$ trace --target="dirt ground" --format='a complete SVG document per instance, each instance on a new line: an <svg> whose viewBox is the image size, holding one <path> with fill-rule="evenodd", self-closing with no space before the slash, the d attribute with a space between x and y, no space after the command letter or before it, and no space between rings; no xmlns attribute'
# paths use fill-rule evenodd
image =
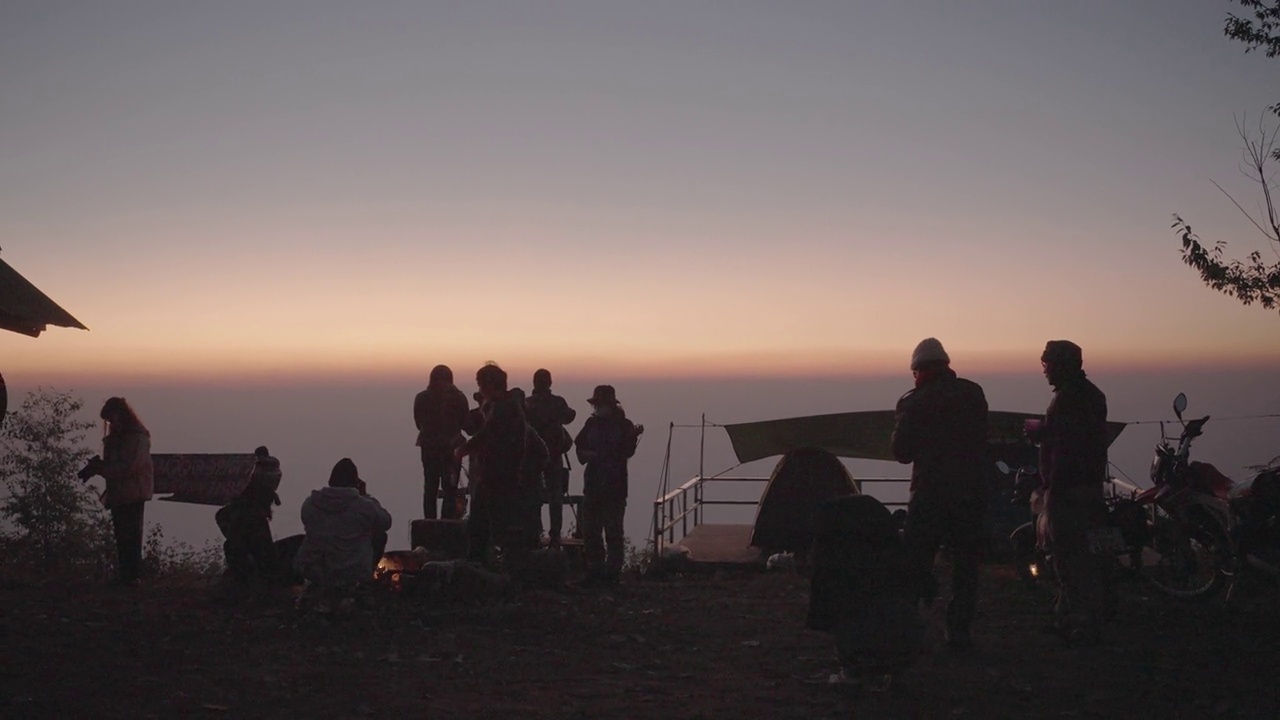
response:
<svg viewBox="0 0 1280 720"><path fill-rule="evenodd" d="M388 596L362 615L331 624L296 619L285 596L257 607L213 601L209 581L164 580L130 590L9 584L0 591L0 716L8 718L241 718L847 718L1280 718L1280 618L1273 612L1280 590L1252 588L1239 611L1228 614L1219 602L1189 603L1166 600L1139 584L1128 584L1121 595L1123 616L1101 648L1071 649L1044 632L1049 597L1023 589L1005 567L985 568L974 650L958 654L940 645L940 602L931 611L931 648L885 692L853 691L824 684L835 667L828 637L803 629L808 581L793 574L728 573L630 581L615 592L527 593L516 602L459 608L430 607L407 598Z"/></svg>

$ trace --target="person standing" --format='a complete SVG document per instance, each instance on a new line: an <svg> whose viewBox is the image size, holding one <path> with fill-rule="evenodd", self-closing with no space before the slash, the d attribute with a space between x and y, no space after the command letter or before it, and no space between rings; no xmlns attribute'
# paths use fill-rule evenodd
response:
<svg viewBox="0 0 1280 720"><path fill-rule="evenodd" d="M140 576L144 527L144 506L153 494L154 473L150 450L152 436L124 397L111 397L104 403L99 416L106 424L102 455L93 457L80 475L83 480L100 474L105 480L105 490L102 497L104 505L110 512L118 556L118 574L114 584L136 586Z"/></svg>
<svg viewBox="0 0 1280 720"><path fill-rule="evenodd" d="M987 493L984 475L987 444L987 401L980 385L958 377L942 344L933 337L918 343L910 362L916 386L898 401L891 449L898 462L913 464L904 541L910 573L923 599L931 600L936 592L932 569L936 553L943 542L950 548L953 562L952 593L946 613L946 643L957 650L971 646L971 625L975 609L979 568L983 544Z"/></svg>
<svg viewBox="0 0 1280 720"><path fill-rule="evenodd" d="M436 365L431 372L428 387L414 397L413 414L418 433L416 443L420 449L424 480L423 501L423 518L437 519L437 498L443 488L443 498L439 517L448 518L457 517L458 502L456 497L461 467L453 452L463 441L461 431L469 410L469 405L465 394L455 386L451 369L445 365Z"/></svg>
<svg viewBox="0 0 1280 720"><path fill-rule="evenodd" d="M628 490L628 460L634 455L643 426L634 424L627 418L612 385L601 385L596 387L589 402L594 410L574 440L579 461L584 465L584 490L581 517L585 547L584 558L588 573L587 584L591 586L615 586L620 577L624 559L624 520Z"/></svg>
<svg viewBox="0 0 1280 720"><path fill-rule="evenodd" d="M1048 341L1041 358L1043 373L1055 392L1039 431L1030 438L1039 442L1041 480L1045 489L1042 540L1052 548L1052 560L1059 587L1055 603L1055 627L1069 641L1096 642L1106 613L1108 572L1105 558L1089 550L1089 531L1105 522L1104 484L1107 478L1107 457L1108 441L1106 396L1085 376L1081 348L1068 340Z"/></svg>
<svg viewBox="0 0 1280 720"><path fill-rule="evenodd" d="M468 440L455 451L457 461L470 454L476 455L470 489L472 498L468 527L470 559L484 563L488 560L491 547L495 543L505 550L523 549L524 518L528 515L521 503L522 493L521 483L525 452L526 428L522 395L508 390L508 374L497 365L490 363L477 370L476 380L482 399L480 425Z"/></svg>
<svg viewBox="0 0 1280 720"><path fill-rule="evenodd" d="M538 369L533 376L533 391L525 402L526 418L547 447L549 459L543 472L543 483L548 506L549 526L549 543L551 547L559 547L563 526L563 503L568 487L569 474L568 453L574 443L565 426L576 419L576 411L570 407L563 397L551 392L552 378L550 370Z"/></svg>

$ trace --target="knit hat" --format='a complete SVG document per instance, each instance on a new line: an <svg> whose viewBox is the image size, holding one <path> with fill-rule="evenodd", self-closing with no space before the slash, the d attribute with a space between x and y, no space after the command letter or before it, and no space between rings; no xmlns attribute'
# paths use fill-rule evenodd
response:
<svg viewBox="0 0 1280 720"><path fill-rule="evenodd" d="M329 487L357 487L359 483L359 477L357 467L351 459L347 458L343 458L335 464L330 476L329 483Z"/></svg>
<svg viewBox="0 0 1280 720"><path fill-rule="evenodd" d="M1065 340L1053 340L1047 342L1041 358L1041 362L1052 364L1067 369L1082 369L1082 349L1073 342Z"/></svg>
<svg viewBox="0 0 1280 720"><path fill-rule="evenodd" d="M950 359L942 345L936 338L927 338L918 344L912 354L910 367L913 371L921 369L924 365L937 363L944 364L950 364Z"/></svg>

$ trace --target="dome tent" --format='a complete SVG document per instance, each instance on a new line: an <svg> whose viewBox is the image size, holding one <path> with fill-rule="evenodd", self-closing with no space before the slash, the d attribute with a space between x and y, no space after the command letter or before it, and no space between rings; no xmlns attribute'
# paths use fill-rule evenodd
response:
<svg viewBox="0 0 1280 720"><path fill-rule="evenodd" d="M780 459L773 471L760 500L750 544L767 552L808 552L814 537L814 518L821 503L829 499L859 494L858 487L841 461L830 452L817 448L799 448L788 452Z"/></svg>

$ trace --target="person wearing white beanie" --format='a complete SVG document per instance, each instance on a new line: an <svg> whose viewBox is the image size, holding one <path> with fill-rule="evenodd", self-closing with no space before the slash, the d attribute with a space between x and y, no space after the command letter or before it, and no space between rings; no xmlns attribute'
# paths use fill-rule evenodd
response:
<svg viewBox="0 0 1280 720"><path fill-rule="evenodd" d="M950 358L936 337L920 341L910 359L916 387L902 396L897 405L892 441L892 453L899 462L913 465L904 541L909 573L926 603L937 593L932 564L939 548L945 541L953 555L952 596L947 608L946 639L950 647L961 650L972 645L970 628L974 614L987 499L985 478L987 442L987 401L980 385L961 378L950 368Z"/></svg>

